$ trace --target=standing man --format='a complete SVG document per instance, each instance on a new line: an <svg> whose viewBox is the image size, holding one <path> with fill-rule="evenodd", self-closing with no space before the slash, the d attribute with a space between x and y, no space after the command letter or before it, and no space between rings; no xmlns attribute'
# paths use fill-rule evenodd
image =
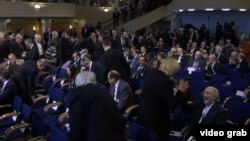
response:
<svg viewBox="0 0 250 141"><path fill-rule="evenodd" d="M32 40L33 39L28 38L26 39L25 40L25 45L29 50L29 52L28 59L31 60L37 61L39 58L39 50L37 46L36 46Z"/></svg>
<svg viewBox="0 0 250 141"><path fill-rule="evenodd" d="M105 84L107 81L107 76L109 71L114 70L118 71L120 75L123 80L128 81L130 76L130 68L126 60L123 55L123 53L119 50L115 49L111 49L111 42L109 39L105 39L103 42L103 46L105 53L101 59L101 79L103 84Z"/></svg>
<svg viewBox="0 0 250 141"><path fill-rule="evenodd" d="M46 63L44 59L41 59L36 62L33 60L25 61L15 72L13 76L13 78L17 87L18 93L18 94L26 104L30 105L34 104L33 103L31 96L32 96L36 95L34 93L35 83L34 81L37 74L39 70L41 70L45 69L46 65Z"/></svg>

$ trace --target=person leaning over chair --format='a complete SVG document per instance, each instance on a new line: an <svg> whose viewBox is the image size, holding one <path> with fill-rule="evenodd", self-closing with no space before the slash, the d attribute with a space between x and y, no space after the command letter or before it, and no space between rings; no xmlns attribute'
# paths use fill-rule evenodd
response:
<svg viewBox="0 0 250 141"><path fill-rule="evenodd" d="M157 141L169 141L170 119L170 115L169 110L173 107L178 104L180 100L183 96L183 93L185 93L189 86L187 81L181 80L177 88L178 90L175 94L173 90L176 86L174 82L170 79L180 68L180 66L176 59L169 57L171 58L163 59L160 66L160 70L154 70L149 73L145 78L142 94L141 102L139 103L138 116L138 123L156 133L158 137Z"/></svg>
<svg viewBox="0 0 250 141"><path fill-rule="evenodd" d="M75 82L76 88L71 90L69 113L69 118L70 130L68 138L68 141L124 141L124 136L125 138L124 131L121 121L119 112L116 105L111 96L104 91L98 86L96 84L95 73L88 71L83 71L77 75Z"/></svg>

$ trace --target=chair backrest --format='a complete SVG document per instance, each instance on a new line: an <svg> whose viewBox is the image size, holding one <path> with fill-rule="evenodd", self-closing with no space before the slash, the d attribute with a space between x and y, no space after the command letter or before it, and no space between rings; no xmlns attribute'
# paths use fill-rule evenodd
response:
<svg viewBox="0 0 250 141"><path fill-rule="evenodd" d="M137 123L133 123L131 126L130 133L130 137L132 141L156 141L157 139L157 135L153 132L148 129Z"/></svg>
<svg viewBox="0 0 250 141"><path fill-rule="evenodd" d="M191 79L198 80L204 80L206 75L205 73L201 72L200 72L194 71L196 72L192 72L191 77Z"/></svg>
<svg viewBox="0 0 250 141"><path fill-rule="evenodd" d="M58 78L66 78L67 76L67 71L64 69L60 69L58 73Z"/></svg>
<svg viewBox="0 0 250 141"><path fill-rule="evenodd" d="M213 85L222 85L226 83L227 79L227 77L226 76L218 75L214 75L212 76L211 76L210 80L210 84Z"/></svg>
<svg viewBox="0 0 250 141"><path fill-rule="evenodd" d="M23 101L22 100L19 96L15 96L13 105L14 109L17 113L21 112L22 105Z"/></svg>
<svg viewBox="0 0 250 141"><path fill-rule="evenodd" d="M66 141L66 135L56 127L52 127L50 131L49 138L48 136L48 141Z"/></svg>
<svg viewBox="0 0 250 141"><path fill-rule="evenodd" d="M63 102L64 100L64 95L65 95L63 91L61 89L53 87L53 89L52 87L53 91L54 92L50 93L50 98L52 101Z"/></svg>
<svg viewBox="0 0 250 141"><path fill-rule="evenodd" d="M30 108L27 104L23 103L21 113L22 121L23 119L26 123L30 123L31 121L32 110L31 107Z"/></svg>

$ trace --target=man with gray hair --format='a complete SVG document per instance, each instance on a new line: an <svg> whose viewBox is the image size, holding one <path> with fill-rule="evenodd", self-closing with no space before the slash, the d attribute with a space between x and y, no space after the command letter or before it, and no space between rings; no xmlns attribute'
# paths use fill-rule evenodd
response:
<svg viewBox="0 0 250 141"><path fill-rule="evenodd" d="M186 131L182 130L188 134L183 134L186 135L187 138L193 135L193 130L195 124L206 125L221 125L225 124L226 120L226 114L219 102L220 101L220 97L218 89L212 86L207 86L209 87L206 87L203 93L203 102L199 104L195 105L193 103L193 107L195 111L193 119L189 126L185 129Z"/></svg>
<svg viewBox="0 0 250 141"><path fill-rule="evenodd" d="M86 86L88 84L96 84L96 77L94 73L89 71L84 71L80 73L76 76L75 83L76 87L82 86Z"/></svg>
<svg viewBox="0 0 250 141"><path fill-rule="evenodd" d="M45 56L45 52L44 45L42 43L42 38L40 34L35 34L34 38L34 42L37 47L38 47L39 55L40 58L44 58Z"/></svg>
<svg viewBox="0 0 250 141"><path fill-rule="evenodd" d="M69 119L70 131L68 137L68 141L95 141L99 140L102 141L125 141L124 136L125 137L123 128L119 112L115 103L111 97L102 89L98 85L93 85L95 82L95 77L94 73L90 72L82 72L77 75L75 83L77 87L71 90L69 112Z"/></svg>

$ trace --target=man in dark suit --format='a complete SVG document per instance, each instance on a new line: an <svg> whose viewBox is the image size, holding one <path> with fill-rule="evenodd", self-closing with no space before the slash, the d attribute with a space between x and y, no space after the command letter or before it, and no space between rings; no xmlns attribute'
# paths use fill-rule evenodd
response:
<svg viewBox="0 0 250 141"><path fill-rule="evenodd" d="M179 46L176 50L176 57L177 61L181 64L185 64L185 66L189 58L189 56L188 56L183 53L183 49L180 47Z"/></svg>
<svg viewBox="0 0 250 141"><path fill-rule="evenodd" d="M2 71L0 74L0 81L4 82L3 83L3 85L0 90L0 104L12 104L17 91L14 81L11 79L10 74L6 71Z"/></svg>
<svg viewBox="0 0 250 141"><path fill-rule="evenodd" d="M45 52L46 50L44 44L42 42L42 38L40 34L35 34L34 39L34 43L36 47L37 45L39 53L39 58L44 58L45 56Z"/></svg>
<svg viewBox="0 0 250 141"><path fill-rule="evenodd" d="M28 38L26 39L25 40L25 45L29 50L29 52L28 59L31 60L37 61L39 58L39 52L38 48L34 43L32 40L33 39Z"/></svg>
<svg viewBox="0 0 250 141"><path fill-rule="evenodd" d="M69 115L70 133L69 131L68 141L125 141L124 136L124 130L121 121L119 112L116 105L111 96L104 91L97 85L93 84L95 80L92 79L94 74L81 72L77 75L76 80L76 84L78 87L72 90L70 100ZM78 81L86 81L79 86Z"/></svg>
<svg viewBox="0 0 250 141"><path fill-rule="evenodd" d="M249 70L248 65L246 61L243 53L239 53L241 54L238 54L236 68L235 66L235 70L242 72L248 72Z"/></svg>
<svg viewBox="0 0 250 141"><path fill-rule="evenodd" d="M73 45L71 41L70 42L69 37L67 33L65 31L64 33L63 31L62 36L59 40L60 44L60 48L57 49L61 50L61 55L60 59L62 64L63 64L67 61L71 59L73 52Z"/></svg>
<svg viewBox="0 0 250 141"><path fill-rule="evenodd" d="M209 75L216 75L214 74L222 75L224 70L223 71L223 66L219 63L216 61L216 57L213 53L212 55L209 55L209 58L207 63L204 69L204 72Z"/></svg>
<svg viewBox="0 0 250 141"><path fill-rule="evenodd" d="M79 72L80 68L81 60L81 54L78 52L74 52L76 53L73 53L72 57L73 61L72 59L71 64L75 66Z"/></svg>
<svg viewBox="0 0 250 141"><path fill-rule="evenodd" d="M17 34L15 38L15 41L11 42L10 51L10 53L14 53L17 57L18 58L20 58L23 51L25 51L25 49L22 43L23 39L23 36L21 34Z"/></svg>
<svg viewBox="0 0 250 141"><path fill-rule="evenodd" d="M123 32L119 40L118 39L118 44L119 48L123 50L125 48L129 48L129 40L128 36L126 32Z"/></svg>
<svg viewBox="0 0 250 141"><path fill-rule="evenodd" d="M219 103L219 90L214 87L210 86L206 88L205 89L203 95L203 103L200 103L196 105L194 104L190 104L185 107L195 113L193 119L189 125L185 130L184 133L185 138L187 138L187 139L194 134L194 125L198 124L203 125L221 125L225 124L226 119L226 115L224 111Z"/></svg>
<svg viewBox="0 0 250 141"><path fill-rule="evenodd" d="M117 103L118 109L121 111L119 112L124 112L126 108L133 104L133 95L132 90L127 82L121 79L120 80L120 76L118 72L114 70L113 70L108 73L108 79L109 83L111 86L111 96L115 99L113 100Z"/></svg>
<svg viewBox="0 0 250 141"><path fill-rule="evenodd" d="M133 58L132 59L130 64L130 68L131 72L135 72L136 71L136 67L139 63L139 56L138 51L136 47L131 47L130 51Z"/></svg>
<svg viewBox="0 0 250 141"><path fill-rule="evenodd" d="M95 61L92 61L92 57L89 55L85 55L84 58L84 65L85 69L83 70L88 71L90 71L94 73L95 73L97 82L101 82L100 73L101 73L100 70L101 70L99 62Z"/></svg>
<svg viewBox="0 0 250 141"><path fill-rule="evenodd" d="M122 50L122 48L120 44L120 38L117 34L117 33L116 29L113 29L111 34L112 34L111 38L112 46L113 49L117 49Z"/></svg>
<svg viewBox="0 0 250 141"><path fill-rule="evenodd" d="M128 81L130 76L130 68L128 64L121 51L116 49L111 49L111 43L109 39L105 39L103 42L103 47L105 51L105 53L101 59L101 79L103 84L107 82L107 76L108 72L112 70L116 70L118 71L120 75L123 80Z"/></svg>
<svg viewBox="0 0 250 141"><path fill-rule="evenodd" d="M145 56L140 56L139 59L139 63L136 67L134 72L133 72L131 77L137 79L144 79L144 77L148 74L146 73L150 72L150 67L147 65L146 58Z"/></svg>
<svg viewBox="0 0 250 141"><path fill-rule="evenodd" d="M215 54L217 61L218 62L222 64L227 64L228 63L228 59L222 52L222 47L218 45L215 47Z"/></svg>
<svg viewBox="0 0 250 141"><path fill-rule="evenodd" d="M13 78L17 87L18 91L18 94L23 100L25 104L32 105L33 103L31 96L36 96L34 92L35 84L35 78L38 72L38 70L43 70L46 66L44 61L41 61L45 59L41 59L36 62L32 60L26 61L16 70L13 76Z"/></svg>

